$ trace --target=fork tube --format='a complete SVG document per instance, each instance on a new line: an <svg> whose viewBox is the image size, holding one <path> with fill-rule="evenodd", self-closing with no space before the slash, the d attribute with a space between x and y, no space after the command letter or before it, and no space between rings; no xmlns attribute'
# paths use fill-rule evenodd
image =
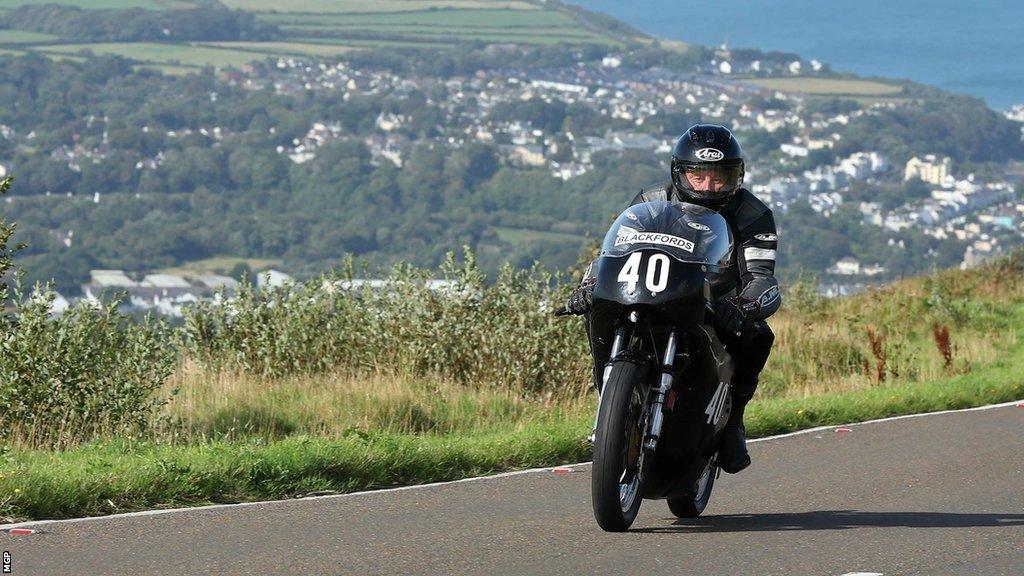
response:
<svg viewBox="0 0 1024 576"><path fill-rule="evenodd" d="M644 450L651 451L655 450L659 439L664 420L663 407L667 394L671 388L673 376L673 367L677 346L677 333L673 330L669 335L662 364L660 381L650 404L651 412L648 430L644 442Z"/></svg>
<svg viewBox="0 0 1024 576"><path fill-rule="evenodd" d="M599 391L598 404L591 436L588 438L590 442L594 441L597 425L597 420L600 414L601 404L609 377L611 372L612 362L622 349L625 341L625 327L620 327L616 329L609 359L604 369L602 379L602 385Z"/></svg>

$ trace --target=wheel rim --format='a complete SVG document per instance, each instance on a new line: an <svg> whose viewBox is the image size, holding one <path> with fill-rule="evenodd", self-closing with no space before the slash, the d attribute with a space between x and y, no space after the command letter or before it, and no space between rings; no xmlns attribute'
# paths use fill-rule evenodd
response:
<svg viewBox="0 0 1024 576"><path fill-rule="evenodd" d="M713 466L709 464L705 469L702 475L698 480L697 485L697 489L694 498L695 503L700 504L704 499L714 472Z"/></svg>
<svg viewBox="0 0 1024 576"><path fill-rule="evenodd" d="M620 507L624 514L631 511L640 495L640 472L639 468L643 433L642 420L643 398L639 389L635 388L631 396L629 422L625 432L626 438L622 460L623 464L623 473L619 482L619 495Z"/></svg>

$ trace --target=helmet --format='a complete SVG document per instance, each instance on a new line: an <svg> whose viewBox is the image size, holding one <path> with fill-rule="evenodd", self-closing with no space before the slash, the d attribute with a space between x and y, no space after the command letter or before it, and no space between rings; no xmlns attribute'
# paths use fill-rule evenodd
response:
<svg viewBox="0 0 1024 576"><path fill-rule="evenodd" d="M673 185L685 201L717 210L723 207L742 185L744 173L744 159L741 147L728 129L718 125L699 124L691 127L679 138L672 153L671 174Z"/></svg>

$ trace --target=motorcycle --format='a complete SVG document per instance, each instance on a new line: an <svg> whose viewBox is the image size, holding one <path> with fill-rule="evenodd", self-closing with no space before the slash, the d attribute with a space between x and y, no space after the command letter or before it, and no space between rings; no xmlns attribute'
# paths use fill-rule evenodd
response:
<svg viewBox="0 0 1024 576"><path fill-rule="evenodd" d="M661 201L633 205L616 219L604 239L601 252L587 273L595 283L587 327L596 366L603 366L603 372L595 378L599 397L593 436L592 501L595 518L604 531L626 531L636 518L643 499L666 499L671 513L680 518L699 517L709 502L718 470L716 463L718 441L732 408L732 360L715 332L712 299L725 293L737 280L728 276L733 252L732 232L723 217L712 210L686 203Z"/></svg>

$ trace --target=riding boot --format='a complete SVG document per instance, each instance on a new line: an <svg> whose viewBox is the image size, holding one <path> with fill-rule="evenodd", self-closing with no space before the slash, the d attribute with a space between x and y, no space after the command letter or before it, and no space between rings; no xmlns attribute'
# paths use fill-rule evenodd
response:
<svg viewBox="0 0 1024 576"><path fill-rule="evenodd" d="M753 395L753 390L741 392L736 390L733 395L733 404L731 413L722 434L719 446L718 458L719 468L728 473L736 473L750 466L751 460L746 447L743 417L745 407Z"/></svg>

